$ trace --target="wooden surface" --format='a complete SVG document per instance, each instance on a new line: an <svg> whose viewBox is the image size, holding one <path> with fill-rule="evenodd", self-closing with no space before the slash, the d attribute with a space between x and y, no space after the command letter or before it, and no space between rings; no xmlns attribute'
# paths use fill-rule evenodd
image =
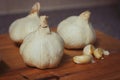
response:
<svg viewBox="0 0 120 80"><path fill-rule="evenodd" d="M49 69L41 70L36 68L32 68L25 65L19 53L19 48L14 42L10 40L9 35L7 34L0 35L0 56L2 57L2 61L0 64L0 80L120 80L120 41L104 34L102 32L96 31L97 37L97 41L95 44L96 47L100 47L110 51L111 54L108 56L104 56L106 57L102 60L94 60L97 62L93 63L92 63L80 65L73 63L72 58L73 56L82 54L82 50L66 50L65 48L64 55L64 56L59 66L60 67L58 67L54 69ZM54 30L55 30L55 28L51 28Z"/></svg>

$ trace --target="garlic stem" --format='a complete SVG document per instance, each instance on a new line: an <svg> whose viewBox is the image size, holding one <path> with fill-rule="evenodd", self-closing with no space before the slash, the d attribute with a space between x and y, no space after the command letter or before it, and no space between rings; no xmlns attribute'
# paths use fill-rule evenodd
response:
<svg viewBox="0 0 120 80"><path fill-rule="evenodd" d="M85 20L89 20L91 13L90 11L86 11L84 12L79 15L79 18L81 18L81 17Z"/></svg>
<svg viewBox="0 0 120 80"><path fill-rule="evenodd" d="M48 16L40 16L40 21L41 27L45 28L48 27L48 21L47 23Z"/></svg>
<svg viewBox="0 0 120 80"><path fill-rule="evenodd" d="M44 32L46 33L50 33L51 32L47 21L48 17L49 16L47 16L43 15L45 16L40 16L40 25L39 29L43 29L44 27ZM45 28L46 28L46 29L45 30Z"/></svg>
<svg viewBox="0 0 120 80"><path fill-rule="evenodd" d="M37 2L33 5L31 12L30 10L30 14L35 13L35 12L39 13L40 9L40 4L41 3Z"/></svg>
<svg viewBox="0 0 120 80"><path fill-rule="evenodd" d="M102 48L98 48L96 50L95 48L93 55L96 57L94 58L101 59L103 56L103 49Z"/></svg>

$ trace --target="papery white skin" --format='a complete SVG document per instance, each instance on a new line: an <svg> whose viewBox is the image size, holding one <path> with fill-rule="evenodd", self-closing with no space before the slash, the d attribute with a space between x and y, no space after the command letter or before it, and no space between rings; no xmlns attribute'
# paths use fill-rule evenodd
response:
<svg viewBox="0 0 120 80"><path fill-rule="evenodd" d="M16 42L22 42L23 40L26 36L27 35L32 32L36 30L36 28L37 30L39 26L38 26L40 21L39 20L39 16L38 16L40 8L40 3L38 2L34 4L29 15L22 18L20 18L16 20L10 25L9 30L9 34L11 39Z"/></svg>
<svg viewBox="0 0 120 80"><path fill-rule="evenodd" d="M60 22L58 26L57 31L63 39L65 43L65 48L71 49L75 49L82 48L86 45L94 42L96 38L96 35L94 30L89 22L90 12L88 11L86 11L82 13L78 16L73 16L69 17L66 19Z"/></svg>
<svg viewBox="0 0 120 80"><path fill-rule="evenodd" d="M45 16L41 16L41 23L39 29L29 34L24 40L20 48L20 53L25 63L31 66L33 66L41 69L52 68L57 67L60 62L63 55L64 46L64 42L62 38L56 33L55 32L51 32L47 24L45 23L47 23L44 19L47 17Z"/></svg>

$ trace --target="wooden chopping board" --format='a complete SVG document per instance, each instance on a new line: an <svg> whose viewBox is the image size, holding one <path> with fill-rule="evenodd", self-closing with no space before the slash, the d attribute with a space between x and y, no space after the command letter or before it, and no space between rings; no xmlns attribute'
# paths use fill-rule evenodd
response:
<svg viewBox="0 0 120 80"><path fill-rule="evenodd" d="M96 61L95 63L83 64L75 64L72 60L72 58L73 56L82 54L82 49L80 50L69 50L65 49L64 52L64 56L60 64L57 68L51 69L40 70L40 69L29 67L25 65L19 53L19 47L14 42L10 40L9 35L7 34L0 35L0 55L2 58L2 60L0 64L0 80L120 80L120 40L115 39L99 31L96 31L97 37L97 42L95 43L95 47L100 47L109 51L110 51L111 54L108 56L104 56L106 57L102 60L94 60ZM53 31L56 31L56 28L52 28Z"/></svg>

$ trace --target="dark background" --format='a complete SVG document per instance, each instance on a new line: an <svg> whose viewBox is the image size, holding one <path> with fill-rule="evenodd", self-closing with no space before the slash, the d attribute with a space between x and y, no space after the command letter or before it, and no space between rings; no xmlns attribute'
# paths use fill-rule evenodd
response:
<svg viewBox="0 0 120 80"><path fill-rule="evenodd" d="M73 8L67 9L53 10L45 11L41 11L41 14L39 15L48 15L49 17L49 25L52 27L57 27L57 26L61 20L62 20L70 16L74 15L78 15L82 12L86 10L92 11L90 12L92 13L91 16L90 20L94 28L103 32L115 38L120 39L120 4L118 3L116 4L112 4L100 6L92 7L78 8L74 9L76 8L72 9ZM26 16L29 13L25 12L24 13L8 14L1 14L0 17L0 34L8 33L8 29L11 23L15 20L22 17Z"/></svg>

